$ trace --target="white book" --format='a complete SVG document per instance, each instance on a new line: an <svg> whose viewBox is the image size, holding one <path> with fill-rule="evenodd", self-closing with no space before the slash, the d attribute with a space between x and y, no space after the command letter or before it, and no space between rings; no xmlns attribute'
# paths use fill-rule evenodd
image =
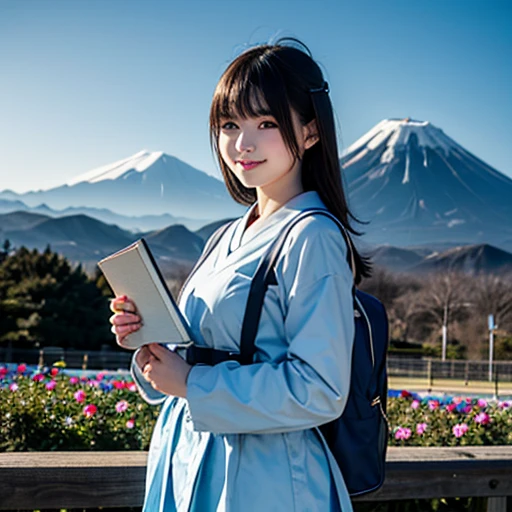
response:
<svg viewBox="0 0 512 512"><path fill-rule="evenodd" d="M98 265L116 296L126 295L134 301L143 324L138 331L128 334L122 343L127 347L133 349L149 343L173 344L178 348L188 347L193 344L192 338L188 324L179 309L170 292L151 252L145 240L142 238L127 247L99 261Z"/></svg>

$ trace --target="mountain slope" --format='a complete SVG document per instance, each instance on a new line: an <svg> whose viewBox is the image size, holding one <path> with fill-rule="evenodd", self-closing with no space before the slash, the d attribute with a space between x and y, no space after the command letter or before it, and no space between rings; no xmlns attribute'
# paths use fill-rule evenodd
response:
<svg viewBox="0 0 512 512"><path fill-rule="evenodd" d="M512 180L489 166L466 150L429 122L414 121L408 118L384 120L348 148L341 162L348 190L349 203L357 217L372 223L364 228L373 243L389 243L402 246L421 243L454 241L467 243L484 242L499 243L505 232L511 233L512 219Z"/></svg>

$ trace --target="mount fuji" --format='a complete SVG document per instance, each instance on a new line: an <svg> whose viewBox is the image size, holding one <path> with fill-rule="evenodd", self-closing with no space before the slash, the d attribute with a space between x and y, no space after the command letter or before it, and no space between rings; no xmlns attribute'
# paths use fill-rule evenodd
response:
<svg viewBox="0 0 512 512"><path fill-rule="evenodd" d="M223 218L241 216L245 211L245 207L236 203L229 195L223 182L197 169L174 157L162 152L150 152L143 150L125 159L94 169L68 181L65 185L50 189L19 194L9 191L0 192L0 198L11 200L20 200L30 207L34 207L43 203L54 209L85 206L95 208L106 208L118 214L133 216L170 214L176 217L204 220L203 224Z"/></svg>
<svg viewBox="0 0 512 512"><path fill-rule="evenodd" d="M361 221L370 221L367 225L355 224L356 228L365 233L363 241L373 244L391 244L395 246L408 246L421 244L442 243L454 245L488 243L510 250L512 246L512 179L494 169L465 149L428 121L406 119L384 119L348 148L341 161L350 208Z"/></svg>

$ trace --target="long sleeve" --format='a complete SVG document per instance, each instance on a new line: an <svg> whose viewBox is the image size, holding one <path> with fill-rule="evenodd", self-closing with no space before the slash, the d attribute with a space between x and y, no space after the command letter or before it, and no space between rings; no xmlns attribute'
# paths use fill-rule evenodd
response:
<svg viewBox="0 0 512 512"><path fill-rule="evenodd" d="M285 330L288 346L286 358L280 361L262 362L244 366L235 361L227 361L212 367L199 365L192 368L187 381L187 398L195 430L219 433L276 433L310 428L327 422L339 416L343 410L349 393L351 359L354 331L354 317L351 292L352 276L347 264L343 264L342 273L325 275L304 286L297 284L289 301L285 324Z"/></svg>

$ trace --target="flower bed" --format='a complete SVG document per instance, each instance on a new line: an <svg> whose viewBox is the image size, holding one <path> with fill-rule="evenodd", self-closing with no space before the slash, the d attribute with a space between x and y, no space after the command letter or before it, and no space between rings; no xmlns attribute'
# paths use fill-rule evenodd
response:
<svg viewBox="0 0 512 512"><path fill-rule="evenodd" d="M40 369L22 364L17 366L0 366L0 451L95 450L147 450L159 408L143 402L130 375L101 372L85 375L63 369L58 363L54 367ZM390 445L403 446L495 445L512 443L512 404L507 401L488 401L481 398L445 397L421 397L403 390L398 396L388 398L388 418L390 426Z"/></svg>

